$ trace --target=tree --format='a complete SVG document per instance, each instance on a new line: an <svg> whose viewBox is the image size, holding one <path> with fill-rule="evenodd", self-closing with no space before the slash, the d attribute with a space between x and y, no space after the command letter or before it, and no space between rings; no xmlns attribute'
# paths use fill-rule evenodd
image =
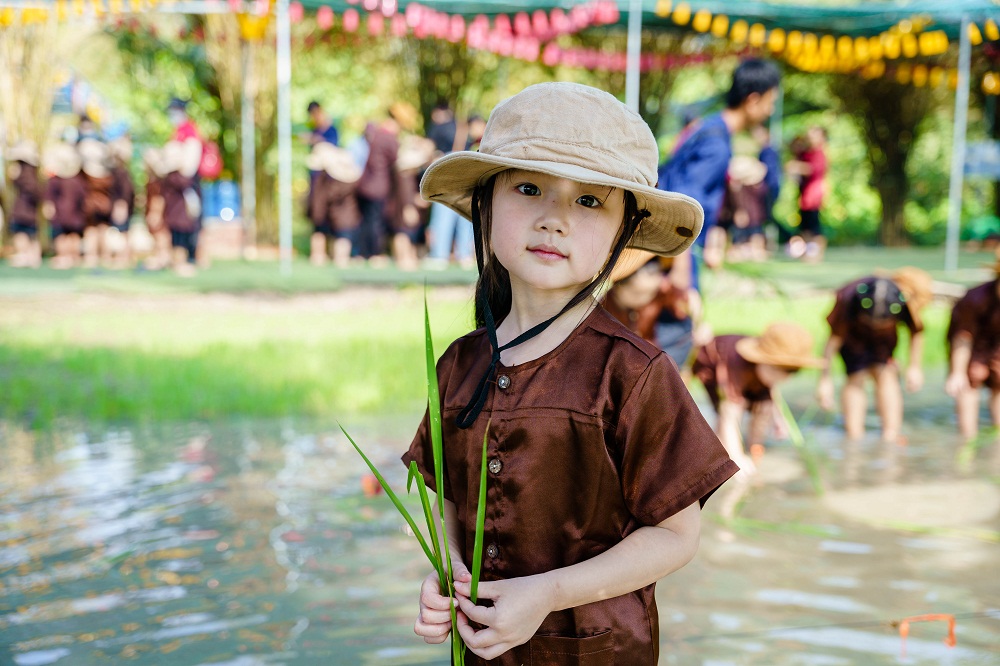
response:
<svg viewBox="0 0 1000 666"><path fill-rule="evenodd" d="M872 168L872 185L878 193L882 206L880 222L877 237L879 243L886 246L898 246L906 244L908 240L905 224L904 208L909 194L909 182L906 165L911 149L915 144L921 121L935 107L935 95L931 89L899 84L888 77L868 79L855 75L844 75L833 78L832 89L863 131L867 144L867 155Z"/></svg>

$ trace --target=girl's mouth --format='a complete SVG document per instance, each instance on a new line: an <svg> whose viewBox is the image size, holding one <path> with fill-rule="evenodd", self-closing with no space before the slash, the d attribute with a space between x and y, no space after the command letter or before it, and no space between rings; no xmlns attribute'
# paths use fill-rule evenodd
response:
<svg viewBox="0 0 1000 666"><path fill-rule="evenodd" d="M557 261L566 258L566 255L562 254L559 250L552 246L544 245L538 245L540 246L530 247L529 251L541 259L549 261Z"/></svg>

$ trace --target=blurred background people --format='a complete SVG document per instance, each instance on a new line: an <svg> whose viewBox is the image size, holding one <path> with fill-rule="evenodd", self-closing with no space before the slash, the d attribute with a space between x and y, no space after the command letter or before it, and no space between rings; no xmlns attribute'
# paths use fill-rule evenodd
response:
<svg viewBox="0 0 1000 666"><path fill-rule="evenodd" d="M457 262L464 267L471 267L475 261L472 223L464 218L460 214L441 203L433 202L430 207L430 218L428 230L429 251L425 266L432 269L445 269L450 262L453 254ZM466 149L467 140L476 141L471 122L460 132L453 112L447 102L440 102L431 113L431 125L427 133L428 138L432 140L439 155ZM477 125L476 130L480 139L482 134Z"/></svg>
<svg viewBox="0 0 1000 666"><path fill-rule="evenodd" d="M118 268L127 268L131 263L131 256L129 235L130 223L134 211L136 194L130 171L133 147L129 136L121 136L109 143L112 176L114 185L112 210L104 260L105 265Z"/></svg>
<svg viewBox="0 0 1000 666"><path fill-rule="evenodd" d="M767 166L757 158L744 155L732 157L729 168L727 190L720 218L728 221L731 245L727 256L733 261L762 261L766 259L766 246L763 227L766 215L767 197L767 187L765 180L768 170Z"/></svg>
<svg viewBox="0 0 1000 666"><path fill-rule="evenodd" d="M405 107L395 104L388 117L379 123L369 123L364 134L368 145L368 156L357 186L357 199L361 215L361 221L355 246L351 254L373 262L377 266L385 265L385 248L386 232L384 219L386 203L391 195L395 177L394 171L399 148L398 138L401 127L394 115L406 115Z"/></svg>
<svg viewBox="0 0 1000 666"><path fill-rule="evenodd" d="M195 176L198 164L193 155L180 141L170 141L163 148L163 168L166 174L160 183L160 195L163 200L163 220L171 235L171 263L173 268L179 275L187 277L194 275L198 254L198 243L200 227L201 207L200 195L196 187Z"/></svg>
<svg viewBox="0 0 1000 666"><path fill-rule="evenodd" d="M323 265L328 261L331 251L334 264L341 268L347 267L350 261L351 249L359 227L361 217L355 193L361 173L349 152L330 143L322 142L315 145L307 159L307 167L317 174L310 189L307 207L307 214L314 227L310 243L310 261L315 265Z"/></svg>
<svg viewBox="0 0 1000 666"><path fill-rule="evenodd" d="M864 435L867 404L865 385L869 378L874 382L877 409L882 425L882 439L891 442L902 442L900 430L903 418L903 398L899 380L899 371L893 355L898 342L898 326L905 326L910 332L909 361L906 373L906 389L912 392L920 389L923 384L922 357L923 343L921 311L932 299L932 280L925 271L905 266L889 276L868 276L849 283L837 291L835 303L827 319L831 332L824 349L825 365L816 394L823 409L833 410L834 392L831 371L833 355L839 352L847 373L847 380L842 390L841 399L845 431L849 439L856 440Z"/></svg>
<svg viewBox="0 0 1000 666"><path fill-rule="evenodd" d="M308 140L309 144L313 146L323 142L338 146L339 142L338 132L335 126L324 109L318 101L312 100L307 107L307 112L310 120L311 130Z"/></svg>
<svg viewBox="0 0 1000 666"><path fill-rule="evenodd" d="M411 135L405 138L400 148L395 166L396 182L387 210L387 217L392 235L392 253L398 267L404 270L415 270L419 267L418 248L424 236L425 216L428 204L419 194L419 180L424 170L435 156L435 143L429 139Z"/></svg>
<svg viewBox="0 0 1000 666"><path fill-rule="evenodd" d="M947 336L950 349L948 374L945 385L946 392L955 399L959 433L967 440L977 437L978 431L981 394L984 387L988 390L989 412L993 427L1000 431L1000 250L993 268L995 279L972 288L954 304Z"/></svg>
<svg viewBox="0 0 1000 666"><path fill-rule="evenodd" d="M61 141L47 149L44 158L44 168L48 175L42 212L49 223L55 254L50 265L56 269L76 268L80 263L82 248L82 237L86 223L85 211L87 192L87 183L81 172L81 160L75 147Z"/></svg>
<svg viewBox="0 0 1000 666"><path fill-rule="evenodd" d="M787 425L778 406L778 386L802 368L819 368L825 361L813 355L813 339L806 329L795 323L779 322L771 325L759 336L731 335L716 336L698 351L692 372L704 385L718 417L716 431L726 450L747 476L756 473L756 460L764 453L763 443L773 423L778 437L787 437ZM741 423L747 413L751 416L746 440L751 455L747 457Z"/></svg>
<svg viewBox="0 0 1000 666"><path fill-rule="evenodd" d="M78 143L77 148L80 154L87 190L85 206L86 222L83 239L84 267L95 268L99 266L102 258L106 253L105 245L108 230L110 226L115 196L115 181L110 169L110 153L107 144L93 139L83 139Z"/></svg>
<svg viewBox="0 0 1000 666"><path fill-rule="evenodd" d="M827 130L819 125L808 128L804 142L796 143L793 147L794 159L786 164L786 171L800 181L800 192L799 203L800 217L799 234L803 243L790 243L790 249L794 258L800 256L808 260L818 261L822 259L826 246L826 239L819 214L827 191L826 177L828 166L825 150L827 141Z"/></svg>
<svg viewBox="0 0 1000 666"><path fill-rule="evenodd" d="M15 198L9 214L9 221L13 244L13 253L10 259L10 266L37 268L41 265L41 245L38 235L38 215L43 193L38 171L40 161L37 147L32 141L22 140L11 147L7 156L8 161L7 174L15 191Z"/></svg>

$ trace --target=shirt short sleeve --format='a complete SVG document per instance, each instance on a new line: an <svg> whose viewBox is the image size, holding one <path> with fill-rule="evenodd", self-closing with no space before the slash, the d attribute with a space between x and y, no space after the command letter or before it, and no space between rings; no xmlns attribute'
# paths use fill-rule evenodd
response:
<svg viewBox="0 0 1000 666"><path fill-rule="evenodd" d="M850 322L848 313L851 296L854 292L855 283L836 291L834 306L827 317L827 321L830 326L833 335L843 339L848 336Z"/></svg>
<svg viewBox="0 0 1000 666"><path fill-rule="evenodd" d="M739 469L729 456L691 397L672 360L662 353L653 358L626 399L621 412L616 434L622 455L621 476L622 489L626 504L632 514L644 524L654 526L697 501L703 506L711 494Z"/></svg>

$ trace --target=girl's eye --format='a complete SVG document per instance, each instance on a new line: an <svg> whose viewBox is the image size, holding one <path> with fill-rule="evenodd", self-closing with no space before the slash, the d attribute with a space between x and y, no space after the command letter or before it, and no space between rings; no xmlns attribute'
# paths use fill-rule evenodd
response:
<svg viewBox="0 0 1000 666"><path fill-rule="evenodd" d="M523 183L516 186L516 190L523 194L527 196L538 196L540 193L540 189L532 183Z"/></svg>
<svg viewBox="0 0 1000 666"><path fill-rule="evenodd" d="M583 195L577 199L577 203L589 208L595 208L601 206L601 201L596 197L592 195Z"/></svg>

